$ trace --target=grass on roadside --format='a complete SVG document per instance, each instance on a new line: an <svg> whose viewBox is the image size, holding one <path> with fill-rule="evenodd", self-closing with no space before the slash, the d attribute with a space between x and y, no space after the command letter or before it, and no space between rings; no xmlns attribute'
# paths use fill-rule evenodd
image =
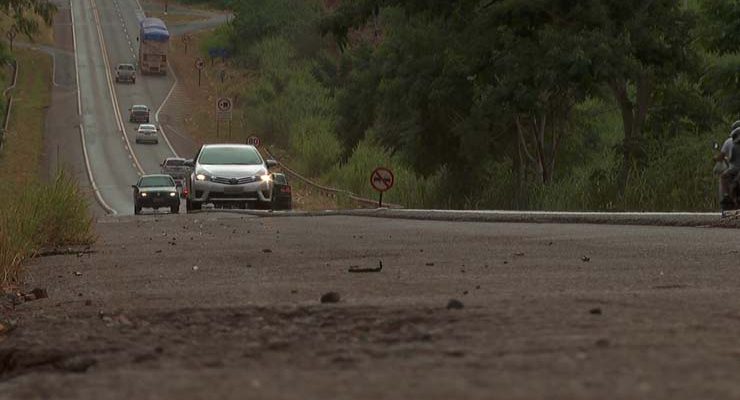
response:
<svg viewBox="0 0 740 400"><path fill-rule="evenodd" d="M92 243L94 239L92 231L92 219L85 199L74 180L62 171L52 182L43 182L39 179L43 147L45 113L51 98L51 81L52 65L50 57L42 53L23 49L15 53L19 66L17 87L13 90L14 97L9 126L0 158L0 179L7 184L9 189L0 192L0 287L17 284L21 277L21 263L43 247Z"/></svg>

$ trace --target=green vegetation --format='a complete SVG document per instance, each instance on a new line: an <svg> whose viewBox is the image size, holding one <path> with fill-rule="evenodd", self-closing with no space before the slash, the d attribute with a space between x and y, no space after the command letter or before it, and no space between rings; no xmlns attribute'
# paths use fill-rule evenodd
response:
<svg viewBox="0 0 740 400"><path fill-rule="evenodd" d="M0 192L0 287L18 282L21 276L21 262L44 247L78 244L87 244L93 241L91 218L86 201L73 179L62 172L51 182L42 182L39 177L41 154L43 150L44 114L50 100L52 66L50 57L42 53L19 49L15 54L20 66L17 86L14 90L15 96L4 147L0 157L0 179L11 189Z"/></svg>
<svg viewBox="0 0 740 400"><path fill-rule="evenodd" d="M231 3L236 18L209 40L236 53L236 64L255 72L249 86L241 96L245 103L243 119L248 121L250 130L290 153L290 160L298 170L360 194L369 195L368 174L377 165L391 166L397 173L397 186L388 193L388 201L418 207L487 208L577 210L710 210L716 208L716 184L712 175L711 142L723 140L740 104L740 43L740 2L721 0L653 0L596 0L585 2L506 0L455 0L436 2L417 0L361 0L332 2L316 0L245 0Z"/></svg>

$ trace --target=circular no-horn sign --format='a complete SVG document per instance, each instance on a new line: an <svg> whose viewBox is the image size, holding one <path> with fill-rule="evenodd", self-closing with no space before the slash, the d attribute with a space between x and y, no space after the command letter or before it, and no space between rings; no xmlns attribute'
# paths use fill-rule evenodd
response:
<svg viewBox="0 0 740 400"><path fill-rule="evenodd" d="M217 101L217 107L218 111L223 112L230 112L232 109L232 102L230 98L219 98Z"/></svg>
<svg viewBox="0 0 740 400"><path fill-rule="evenodd" d="M384 192L388 190L393 187L395 178L391 170L387 168L383 167L378 167L372 172L371 177L371 184L374 189L380 192Z"/></svg>
<svg viewBox="0 0 740 400"><path fill-rule="evenodd" d="M246 144L251 145L257 147L259 147L261 143L261 140L256 136L251 136L246 140Z"/></svg>
<svg viewBox="0 0 740 400"><path fill-rule="evenodd" d="M203 59L199 58L195 61L195 67L196 69L201 70L205 67L205 63Z"/></svg>

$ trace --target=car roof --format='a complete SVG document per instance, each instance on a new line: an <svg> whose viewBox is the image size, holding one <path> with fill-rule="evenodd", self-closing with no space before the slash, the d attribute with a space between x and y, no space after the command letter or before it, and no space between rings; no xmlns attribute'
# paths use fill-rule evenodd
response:
<svg viewBox="0 0 740 400"><path fill-rule="evenodd" d="M225 143L221 144L204 144L201 149L210 148L250 148L256 150L255 146L251 145L241 144L232 144Z"/></svg>
<svg viewBox="0 0 740 400"><path fill-rule="evenodd" d="M143 175L139 178L141 179L153 177L163 177L172 178L171 175L165 174L146 174L148 175Z"/></svg>

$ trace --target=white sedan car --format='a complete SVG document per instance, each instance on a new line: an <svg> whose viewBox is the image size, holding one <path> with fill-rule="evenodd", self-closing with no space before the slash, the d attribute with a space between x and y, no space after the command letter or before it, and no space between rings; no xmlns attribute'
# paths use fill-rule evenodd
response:
<svg viewBox="0 0 740 400"><path fill-rule="evenodd" d="M151 143L158 144L158 129L156 125L152 124L140 124L136 130L136 143Z"/></svg>

